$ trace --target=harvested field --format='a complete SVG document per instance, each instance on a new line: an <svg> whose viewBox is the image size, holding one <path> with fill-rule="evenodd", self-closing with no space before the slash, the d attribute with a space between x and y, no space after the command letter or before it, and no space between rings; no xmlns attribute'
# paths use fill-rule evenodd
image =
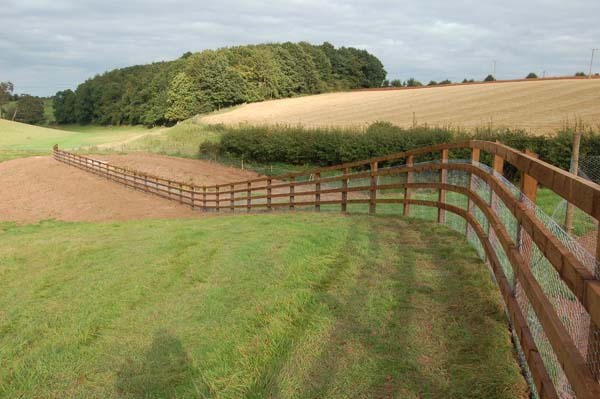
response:
<svg viewBox="0 0 600 399"><path fill-rule="evenodd" d="M248 104L226 112L207 116L201 119L205 123L240 124L238 123L304 125L309 127L326 126L365 126L377 121L388 121L400 126L411 126L415 123L422 124L460 127L470 129L485 126L521 128L540 134L549 133L561 128L567 121L572 124L579 119L593 126L600 125L600 79L583 80L567 79L565 80L533 81L463 85L444 87L429 87L411 90L362 91L326 94Z"/></svg>
<svg viewBox="0 0 600 399"><path fill-rule="evenodd" d="M0 221L8 221L22 223L30 223L50 219L66 221L113 221L134 220L150 218L175 218L200 217L201 213L167 200L127 188L71 166L60 163L47 156L23 158L0 163ZM132 155L100 157L122 166L134 167L138 170L174 179L191 180L198 184L211 184L257 177L255 173L229 168L206 162L173 158L146 154L130 154Z"/></svg>

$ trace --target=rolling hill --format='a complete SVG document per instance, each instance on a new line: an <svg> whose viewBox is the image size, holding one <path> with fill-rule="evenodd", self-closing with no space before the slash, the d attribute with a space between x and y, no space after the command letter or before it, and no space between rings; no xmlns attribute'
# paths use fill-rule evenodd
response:
<svg viewBox="0 0 600 399"><path fill-rule="evenodd" d="M600 123L600 79L563 79L559 80L543 80L460 85L441 87L426 87L415 89L360 91L324 94L243 105L226 112L206 116L200 119L209 124L277 124L302 125L310 127L325 126L364 126L377 121L388 121L400 126L419 124L450 126L472 129L485 126L521 128L540 134L552 132L563 127L565 123L574 124L578 119L597 128Z"/></svg>

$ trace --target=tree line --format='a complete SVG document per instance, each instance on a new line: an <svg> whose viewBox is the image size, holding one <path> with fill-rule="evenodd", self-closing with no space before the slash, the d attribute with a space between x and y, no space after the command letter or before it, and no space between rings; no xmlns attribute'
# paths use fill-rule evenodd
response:
<svg viewBox="0 0 600 399"><path fill-rule="evenodd" d="M14 121L31 124L40 124L46 122L44 110L45 99L27 94L17 94L13 93L14 89L14 85L9 81L5 82L0 82L0 119L10 119Z"/></svg>
<svg viewBox="0 0 600 399"><path fill-rule="evenodd" d="M75 91L69 90L59 91L54 98L54 112L57 123L69 123L115 125L125 124L168 125L203 112L209 112L226 107L244 103L357 88L379 87L387 75L380 60L366 51L350 47L337 48L326 42L321 45L313 45L305 42L295 43L283 43L240 46L185 54L177 60L116 69L94 77L79 85Z"/></svg>

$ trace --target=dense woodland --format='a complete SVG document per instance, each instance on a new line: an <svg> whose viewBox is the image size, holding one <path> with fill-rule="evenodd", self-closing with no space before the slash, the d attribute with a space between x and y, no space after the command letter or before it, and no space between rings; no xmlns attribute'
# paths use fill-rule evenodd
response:
<svg viewBox="0 0 600 399"><path fill-rule="evenodd" d="M94 77L79 85L75 91L69 90L58 92L54 99L54 112L57 123L69 123L113 125L128 124L167 125L202 112L208 112L243 103L340 90L380 86L387 75L382 64L377 58L364 50L342 47L336 49L332 44L312 45L306 42L296 43L287 42L282 44L266 44L234 47L184 54L180 59L113 70Z"/></svg>

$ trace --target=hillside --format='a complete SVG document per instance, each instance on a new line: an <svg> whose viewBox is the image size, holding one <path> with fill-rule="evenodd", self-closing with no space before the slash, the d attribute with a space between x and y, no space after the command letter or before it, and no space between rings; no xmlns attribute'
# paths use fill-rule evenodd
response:
<svg viewBox="0 0 600 399"><path fill-rule="evenodd" d="M491 124L495 127L518 127L542 134L560 129L567 121L572 124L578 119L594 126L600 125L600 79L586 80L569 79L565 80L532 81L432 87L410 90L364 91L334 93L244 105L227 112L202 117L203 122L214 124L299 124L311 127L320 126L364 126L376 121L388 121L400 126L411 126L415 123L422 124L462 127L472 129Z"/></svg>
<svg viewBox="0 0 600 399"><path fill-rule="evenodd" d="M0 119L0 151L34 151L49 152L54 144L58 144L63 148L74 148L111 143L116 143L134 139L154 131L141 126L102 127L98 126L62 126L58 129L48 128Z"/></svg>
<svg viewBox="0 0 600 399"><path fill-rule="evenodd" d="M103 125L142 124L149 126L166 125L188 118L200 112L208 112L239 104L294 96L360 88L378 87L385 78L386 73L380 60L366 51L350 47L336 47L326 42L321 45L313 45L305 42L295 43L286 42L230 47L185 54L177 60L116 69L94 77L79 85L75 91L67 90L58 92L54 98L55 115L57 123L99 124Z"/></svg>

